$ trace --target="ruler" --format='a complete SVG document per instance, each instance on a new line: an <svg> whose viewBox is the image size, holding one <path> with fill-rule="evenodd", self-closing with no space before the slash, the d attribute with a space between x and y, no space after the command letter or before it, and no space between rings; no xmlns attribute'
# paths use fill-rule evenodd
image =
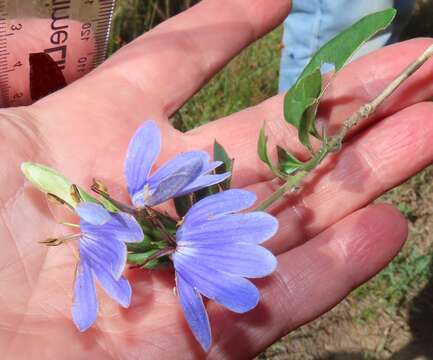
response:
<svg viewBox="0 0 433 360"><path fill-rule="evenodd" d="M89 72L104 60L106 55L110 29L115 0L0 0L0 107L6 107L27 105L73 81Z"/></svg>

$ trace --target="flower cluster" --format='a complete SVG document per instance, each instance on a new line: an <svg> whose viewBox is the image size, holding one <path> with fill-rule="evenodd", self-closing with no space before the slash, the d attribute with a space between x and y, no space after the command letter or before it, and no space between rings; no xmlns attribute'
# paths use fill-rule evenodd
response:
<svg viewBox="0 0 433 360"><path fill-rule="evenodd" d="M222 191L214 186L226 180L231 176L230 172L215 171L222 165L223 161L211 161L209 155L202 151L192 151L181 153L152 172L161 149L161 137L159 129L153 121L146 121L135 133L129 145L125 163L125 174L132 207L112 199L106 190L96 192L103 196L98 199L73 185L79 195L72 198L69 191L61 191L69 188L70 183L55 171L41 165L23 164L23 172L37 187L72 207L80 219L80 232L72 237L78 237L79 261L76 272L72 316L74 322L80 331L88 329L96 320L98 309L95 286L95 279L108 295L126 309L131 301L131 288L123 273L128 262L147 268L152 263L157 266L161 260L171 261L175 270L175 279L179 301L192 332L204 350L208 351L212 342L211 329L203 298L210 299L237 313L243 313L252 309L258 304L260 296L258 289L248 278L259 278L269 275L275 270L277 263L275 256L260 244L275 234L279 225L275 218L263 212L245 212L256 200L255 195L245 190L233 189ZM157 211L153 206L187 195L192 202L185 216L179 221ZM194 194L201 189L213 189L204 198L198 201ZM55 244L50 240L46 244L57 245L63 242L56 240Z"/></svg>

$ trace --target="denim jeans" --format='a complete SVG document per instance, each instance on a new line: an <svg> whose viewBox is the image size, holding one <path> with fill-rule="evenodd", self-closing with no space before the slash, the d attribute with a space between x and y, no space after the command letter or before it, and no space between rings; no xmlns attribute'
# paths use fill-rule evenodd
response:
<svg viewBox="0 0 433 360"><path fill-rule="evenodd" d="M393 7L397 8L397 15L391 27L385 31L380 33L369 41L355 53L352 59L362 56L387 44L397 41L413 10L415 0L293 0L293 7L291 13L284 22L284 32L283 41L284 47L282 51L280 67L279 92L286 91L296 80L298 76L313 54L325 43L340 32L367 14Z"/></svg>

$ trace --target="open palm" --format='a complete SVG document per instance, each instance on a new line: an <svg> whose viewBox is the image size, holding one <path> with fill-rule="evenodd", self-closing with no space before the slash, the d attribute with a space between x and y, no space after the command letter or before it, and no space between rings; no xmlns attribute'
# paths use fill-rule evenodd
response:
<svg viewBox="0 0 433 360"><path fill-rule="evenodd" d="M172 128L167 119L219 69L245 46L280 23L290 10L290 1L274 0L272 9L266 0L239 0L227 2L207 0L161 25L124 48L95 71L64 89L28 107L6 109L1 111L0 232L0 357L75 358L201 358L204 354L190 333L173 290L174 278L170 270L156 272L133 270L127 272L134 291L131 308L124 310L100 292L100 313L95 326L85 333L79 333L71 320L72 288L76 259L73 245L46 248L37 242L56 233L61 229L54 221L44 196L25 182L19 168L23 160L44 163L57 169L81 186L88 187L92 177L102 178L117 197L126 199L123 163L129 138L144 119L156 119L163 134L163 150L159 164L181 151L196 149L210 150L214 138L222 143L236 160L233 186L249 188L264 199L277 185L255 154L258 131L266 120L273 143L279 142L304 159L309 157L298 144L295 131L282 121L282 99L279 95L258 106L183 134ZM430 61L382 107L367 129L357 129L342 151L327 161L309 179L298 193L291 195L273 209L280 221L280 232L266 245L278 255L279 268L271 277L257 281L263 297L257 308L245 315L235 315L213 303L208 304L214 342L209 356L215 358L236 358L251 357L291 330L327 311L357 286L368 279L389 262L403 244L407 234L406 222L391 206L383 205L365 206L386 190L398 184L432 162L433 104L420 102L433 95L433 65ZM332 129L362 104L373 97L431 42L420 39L389 47L348 66L330 87L320 111L322 120Z"/></svg>

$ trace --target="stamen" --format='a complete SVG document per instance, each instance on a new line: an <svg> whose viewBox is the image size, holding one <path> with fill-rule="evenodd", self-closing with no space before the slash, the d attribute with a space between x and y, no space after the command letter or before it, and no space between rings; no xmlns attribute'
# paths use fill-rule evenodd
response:
<svg viewBox="0 0 433 360"><path fill-rule="evenodd" d="M93 191L104 198L121 211L132 215L136 215L136 210L128 205L124 204L117 200L113 199L103 187L101 189L101 183L97 180L93 179L93 183L91 186L91 190Z"/></svg>
<svg viewBox="0 0 433 360"><path fill-rule="evenodd" d="M67 222L60 222L59 224L71 227L78 228L81 226L78 224Z"/></svg>
<svg viewBox="0 0 433 360"><path fill-rule="evenodd" d="M70 190L70 194L73 200L78 204L82 201L82 198L80 192L78 188L75 184L72 184Z"/></svg>
<svg viewBox="0 0 433 360"><path fill-rule="evenodd" d="M83 235L80 233L76 234L72 234L57 238L47 238L49 239L39 241L39 243L43 244L47 246L58 246L66 242L67 241L75 239L80 237Z"/></svg>
<svg viewBox="0 0 433 360"><path fill-rule="evenodd" d="M62 205L66 205L69 209L73 210L73 207L68 203L62 199L55 195L51 193L47 193L47 200L53 203Z"/></svg>

